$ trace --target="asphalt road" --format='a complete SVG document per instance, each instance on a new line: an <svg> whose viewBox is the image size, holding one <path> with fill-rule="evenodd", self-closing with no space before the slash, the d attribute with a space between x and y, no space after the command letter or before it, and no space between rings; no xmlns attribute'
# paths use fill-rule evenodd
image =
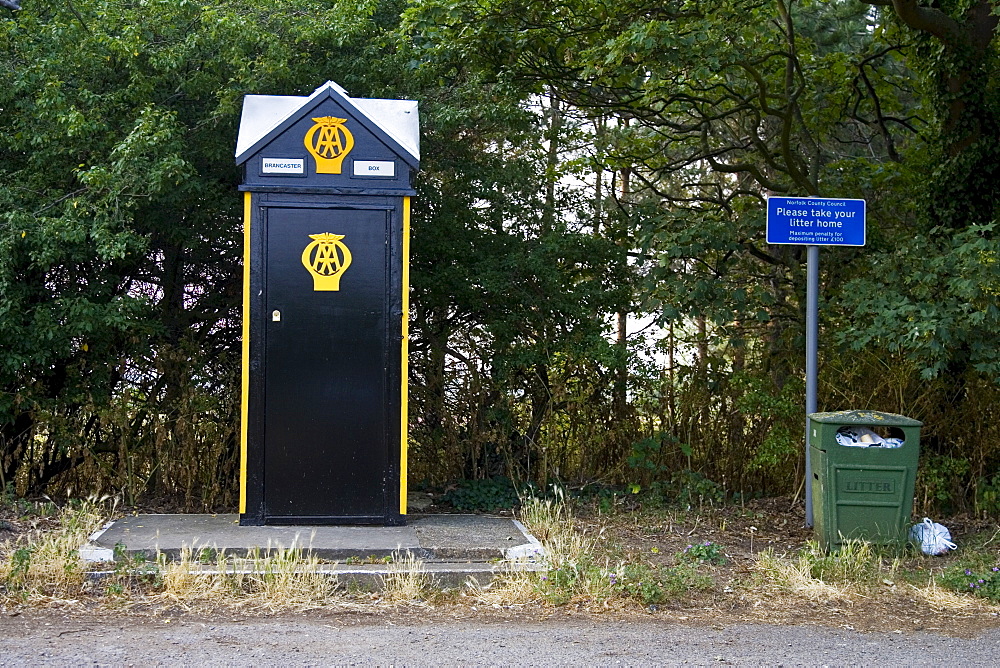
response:
<svg viewBox="0 0 1000 668"><path fill-rule="evenodd" d="M690 626L659 616L646 619L621 619L597 616L538 619L422 619L427 612L416 608L386 616L303 614L244 619L184 616L172 618L28 612L0 617L0 666L156 665L161 664L210 666L405 665L747 665L934 665L995 666L1000 656L1000 627L973 638L957 638L925 633L867 633L816 626L735 625L729 626Z"/></svg>

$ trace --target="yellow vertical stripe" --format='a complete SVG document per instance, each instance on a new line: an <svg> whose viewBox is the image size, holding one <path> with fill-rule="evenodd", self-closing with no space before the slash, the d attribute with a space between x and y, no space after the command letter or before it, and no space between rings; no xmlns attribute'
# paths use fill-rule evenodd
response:
<svg viewBox="0 0 1000 668"><path fill-rule="evenodd" d="M249 374L250 351L249 346L250 301L250 245L251 207L251 193L246 191L244 199L244 233L243 278L242 333L241 403L241 432L239 511L242 514L246 513L248 420Z"/></svg>
<svg viewBox="0 0 1000 668"><path fill-rule="evenodd" d="M403 197L403 204L402 271L402 328L401 351L401 415L400 436L401 440L400 469L400 514L405 515L407 511L407 487L408 413L408 329L409 307L409 264L410 242L410 197Z"/></svg>

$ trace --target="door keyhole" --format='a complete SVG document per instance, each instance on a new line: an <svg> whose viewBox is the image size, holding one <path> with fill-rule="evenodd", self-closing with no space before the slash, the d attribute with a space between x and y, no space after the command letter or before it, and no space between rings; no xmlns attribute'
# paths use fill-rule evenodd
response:
<svg viewBox="0 0 1000 668"><path fill-rule="evenodd" d="M278 310L274 310L272 313L271 317L273 322L280 322L281 320L281 312Z"/></svg>

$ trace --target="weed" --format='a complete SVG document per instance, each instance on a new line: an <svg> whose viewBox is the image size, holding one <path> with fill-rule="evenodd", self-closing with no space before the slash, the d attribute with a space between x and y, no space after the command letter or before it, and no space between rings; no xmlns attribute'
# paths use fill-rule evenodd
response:
<svg viewBox="0 0 1000 668"><path fill-rule="evenodd" d="M534 506L550 513L540 524L531 525L533 534L537 527L545 538L541 539L545 548L545 557L548 571L539 581L539 592L544 600L557 605L561 605L576 599L587 599L606 600L611 593L607 585L607 574L595 560L593 541L575 531L567 509L561 502ZM559 518L565 518L560 523Z"/></svg>
<svg viewBox="0 0 1000 668"><path fill-rule="evenodd" d="M988 538L983 534L971 537L960 561L945 569L938 577L937 581L947 589L983 598L995 603L1000 603L1000 558L994 549L989 549L990 544L995 541L1000 532L998 531Z"/></svg>
<svg viewBox="0 0 1000 668"><path fill-rule="evenodd" d="M6 483L0 486L0 507L9 508L14 508L17 498L14 483L8 480Z"/></svg>
<svg viewBox="0 0 1000 668"><path fill-rule="evenodd" d="M682 564L672 567L619 562L613 566L607 554L599 550L596 542L576 529L574 517L558 492L557 499L523 499L521 507L520 518L533 534L543 542L547 572L536 575L520 574L507 576L494 588L492 600L496 600L502 593L517 601L541 600L553 605L564 605L571 602L605 604L614 599L635 601L649 606L677 598L690 591L707 589L712 586L711 577L698 573L694 565Z"/></svg>
<svg viewBox="0 0 1000 668"><path fill-rule="evenodd" d="M711 589L713 582L710 577L700 573L690 564L682 564L672 567L653 567L642 564L626 564L610 576L612 587L623 596L634 599L646 605L660 604L680 597L692 591Z"/></svg>
<svg viewBox="0 0 1000 668"><path fill-rule="evenodd" d="M993 566L989 570L975 571L969 568L963 569L961 574L957 573L958 568L951 572L943 573L940 579L942 583L958 591L964 591L987 599L995 603L1000 603L1000 566Z"/></svg>
<svg viewBox="0 0 1000 668"><path fill-rule="evenodd" d="M718 565L722 565L728 563L728 559L724 554L721 546L711 541L706 541L702 543L690 544L681 552L677 555L679 560Z"/></svg>
<svg viewBox="0 0 1000 668"><path fill-rule="evenodd" d="M1000 474L996 474L988 479L983 478L978 483L976 502L977 509L984 514L1000 515Z"/></svg>
<svg viewBox="0 0 1000 668"><path fill-rule="evenodd" d="M812 565L809 559L803 555L791 560L777 555L769 549L757 554L754 566L757 581L754 588L758 591L765 591L772 587L814 601L837 600L846 596L847 591L829 584L815 577L812 573Z"/></svg>
<svg viewBox="0 0 1000 668"><path fill-rule="evenodd" d="M10 560L9 573L7 577L7 582L10 587L23 588L26 584L31 563L31 557L33 549L30 547L22 547L13 551Z"/></svg>
<svg viewBox="0 0 1000 668"><path fill-rule="evenodd" d="M663 507L673 504L681 507L692 508L701 508L714 506L722 504L726 498L726 492L724 488L699 472L687 469L673 473L668 480L654 480L641 495L643 502L650 507Z"/></svg>
<svg viewBox="0 0 1000 668"><path fill-rule="evenodd" d="M518 516L521 521L537 539L543 543L572 531L573 520L569 509L565 502L561 489L557 487L555 493L556 499L540 499L536 497L522 498Z"/></svg>
<svg viewBox="0 0 1000 668"><path fill-rule="evenodd" d="M931 504L949 510L959 507L965 495L963 489L963 481L967 476L971 466L968 459L939 455L926 454L921 460L917 472L916 488L923 491L923 504L926 508Z"/></svg>

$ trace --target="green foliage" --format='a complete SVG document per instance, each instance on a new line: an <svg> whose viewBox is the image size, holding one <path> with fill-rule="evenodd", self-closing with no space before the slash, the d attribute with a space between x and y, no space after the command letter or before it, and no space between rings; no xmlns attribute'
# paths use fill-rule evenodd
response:
<svg viewBox="0 0 1000 668"><path fill-rule="evenodd" d="M700 573L692 565L683 563L675 566L653 566L643 563L624 563L613 569L597 564L590 556L584 555L579 558L561 563L558 567L550 570L539 580L538 590L545 601L554 605L564 605L581 596L603 601L616 596L636 601L646 606L664 604L695 591L711 589L713 582L710 576Z"/></svg>
<svg viewBox="0 0 1000 668"><path fill-rule="evenodd" d="M992 335L1000 324L1000 310L996 303L997 287L1000 283L1000 264L997 257L993 221L973 221L961 230L937 228L926 234L915 235L903 245L876 251L871 259L886 273L901 277L889 286L872 276L859 277L847 283L843 296L843 305L859 316L854 327L838 333L839 338L856 350L876 345L892 352L903 352L920 367L923 378L930 379L966 365L992 379L1000 373L1000 356L992 342Z"/></svg>
<svg viewBox="0 0 1000 668"><path fill-rule="evenodd" d="M918 468L918 477L920 481L920 485L926 495L934 499L938 507L955 508L959 501L963 499L964 495L961 490L961 484L971 467L966 459L930 454L921 458Z"/></svg>
<svg viewBox="0 0 1000 668"><path fill-rule="evenodd" d="M994 603L1000 603L1000 561L994 565L975 568L958 565L951 566L938 576L938 582L957 592L961 592L984 598Z"/></svg>
<svg viewBox="0 0 1000 668"><path fill-rule="evenodd" d="M578 588L586 586L589 580L601 574L601 569L587 559L570 562L548 571L540 578L539 589L544 600L555 605L564 605L572 600L576 593Z"/></svg>
<svg viewBox="0 0 1000 668"><path fill-rule="evenodd" d="M122 492L130 504L150 495L173 497L191 508L210 508L234 502L237 459L240 239L239 173L232 161L232 147L244 93L305 93L332 75L359 95L370 95L402 70L388 35L399 15L392 2L279 2L257 7L234 2L127 3L116 0L85 0L70 6L29 6L0 25L0 66L7 74L0 96L0 295L0 484L14 482L18 493L86 487L89 492Z"/></svg>
<svg viewBox="0 0 1000 668"><path fill-rule="evenodd" d="M632 451L627 460L629 467L643 479L659 479L669 471L668 456L672 451L689 458L692 453L691 447L681 442L672 434L660 434L637 441L632 444Z"/></svg>
<svg viewBox="0 0 1000 668"><path fill-rule="evenodd" d="M653 567L643 564L628 564L610 575L612 587L621 595L638 601L647 606L667 603L693 591L703 591L711 588L712 580L709 576L702 574L687 564L681 564L671 567L665 566Z"/></svg>
<svg viewBox="0 0 1000 668"><path fill-rule="evenodd" d="M722 565L728 563L728 559L724 553L721 546L711 541L691 544L678 554L678 559L699 563Z"/></svg>
<svg viewBox="0 0 1000 668"><path fill-rule="evenodd" d="M978 509L987 514L995 516L1000 516L1000 474L996 474L989 478L985 477L979 480L976 503Z"/></svg>
<svg viewBox="0 0 1000 668"><path fill-rule="evenodd" d="M613 6L582 0L556 5L529 0L512 3L422 0L408 7L403 24L414 36L414 48L429 62L460 60L502 82L513 82L595 119L590 164L634 177L613 204L614 225L631 232L644 307L676 326L668 353L689 357L652 383L632 366L642 416L651 424L621 447L633 483L644 486L682 468L692 468L735 491L788 489L802 473L800 387L804 278L802 249L763 244L765 192L860 197L868 200L869 246L863 250L835 249L823 265L825 355L878 356L915 374L904 385L944 374L958 397L964 368L995 380L995 350L989 332L996 329L993 211L997 181L974 165L998 164L990 152L998 144L990 94L977 97L967 116L983 115L957 131L946 123L952 110L964 107L935 89L964 66L953 43L927 50L933 39L923 36L916 51L903 46L912 39L886 14L860 2L760 4L720 1L678 14L639 0ZM851 373L852 385L832 375L824 380L832 407L878 407L862 378ZM981 91L994 90L993 60L986 58L973 77ZM886 395L905 415L917 412L906 394ZM964 475L982 475L996 459L991 454ZM944 8L972 33L961 17L965 5ZM933 440L929 449L943 455L951 448ZM669 451L680 442L690 450L682 457ZM976 437L977 447L990 451L990 438Z"/></svg>
<svg viewBox="0 0 1000 668"><path fill-rule="evenodd" d="M680 10L647 0L543 2L539 0L377 0L246 3L82 1L70 5L31 5L0 25L0 118L0 485L16 492L118 492L130 503L167 496L194 510L233 506L238 456L240 210L232 148L243 94L303 94L332 77L358 97L410 97L421 102L423 160L413 210L410 467L414 477L439 485L455 480L572 480L627 485L648 503L717 504L728 494L789 493L802 481L801 396L804 273L802 248L764 243L764 201L768 193L858 197L868 200L868 247L830 249L823 262L821 407L894 410L925 421L919 499L922 504L997 513L1000 416L995 414L1000 358L992 337L1000 322L996 244L1000 118L994 16L967 2L926 8L954 30L934 35L911 30L894 11L859 2L716 0ZM456 508L509 507L516 503L509 488L488 481L479 489L455 489ZM653 351L631 330L633 314L670 328Z"/></svg>
<svg viewBox="0 0 1000 668"><path fill-rule="evenodd" d="M9 589L16 590L22 588L26 583L31 564L32 553L33 551L31 547L21 547L16 549L11 553L10 560L10 565L5 584Z"/></svg>
<svg viewBox="0 0 1000 668"><path fill-rule="evenodd" d="M509 510L517 506L520 499L535 495L537 491L529 484L516 485L508 478L501 476L496 476L488 479L470 480L459 481L454 488L450 489L441 496L441 500L452 505L456 510L471 511L493 511L505 509Z"/></svg>
<svg viewBox="0 0 1000 668"><path fill-rule="evenodd" d="M664 504L673 504L684 507L702 507L706 505L715 505L723 503L726 497L726 492L720 485L694 470L686 469L675 472L668 480L654 482L650 487L649 494Z"/></svg>
<svg viewBox="0 0 1000 668"><path fill-rule="evenodd" d="M739 411L748 416L767 416L768 423L764 437L748 465L749 470L765 472L789 471L789 462L796 462L801 445L802 411L800 386L796 383L789 383L778 391L762 377L749 374L739 374L734 379L737 394L736 401Z"/></svg>

